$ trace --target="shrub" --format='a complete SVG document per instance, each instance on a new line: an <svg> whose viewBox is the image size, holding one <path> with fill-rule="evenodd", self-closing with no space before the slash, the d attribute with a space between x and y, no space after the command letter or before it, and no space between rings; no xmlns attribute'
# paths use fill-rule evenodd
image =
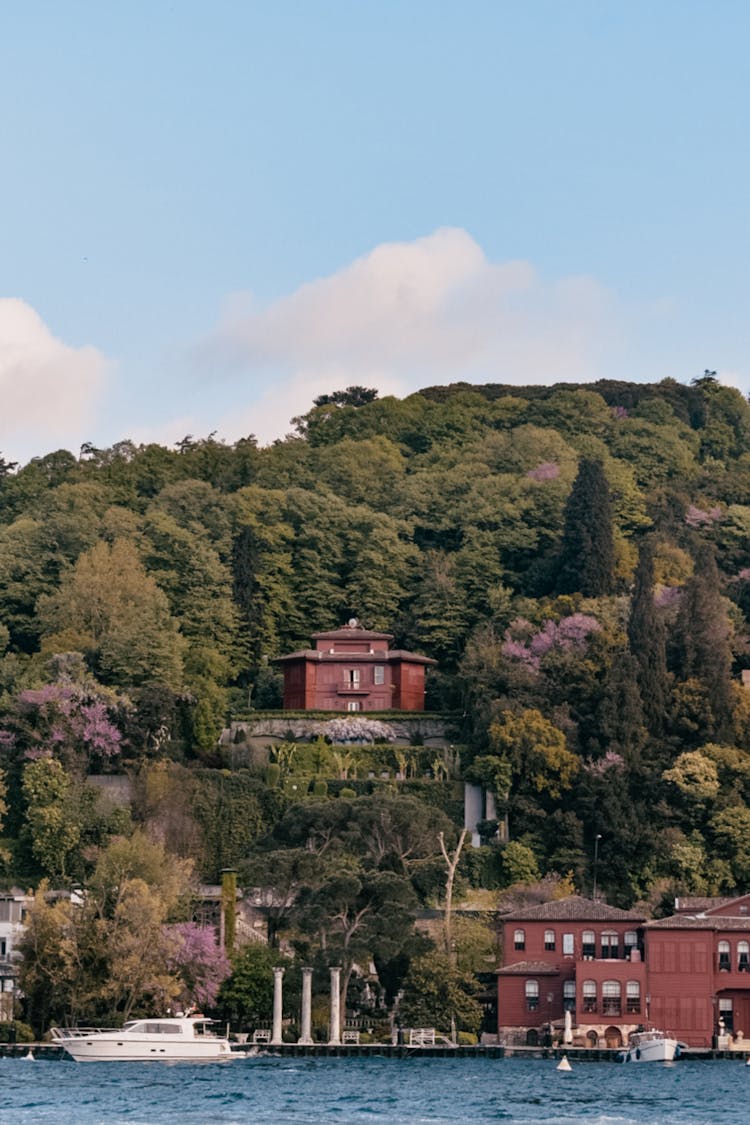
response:
<svg viewBox="0 0 750 1125"><path fill-rule="evenodd" d="M343 798L352 799L356 798L357 795L356 790L348 787L344 787L339 790L339 796Z"/></svg>
<svg viewBox="0 0 750 1125"><path fill-rule="evenodd" d="M22 1043L29 1043L35 1041L35 1035L31 1027L27 1024L19 1020L0 1022L0 1042L7 1043L17 1042Z"/></svg>

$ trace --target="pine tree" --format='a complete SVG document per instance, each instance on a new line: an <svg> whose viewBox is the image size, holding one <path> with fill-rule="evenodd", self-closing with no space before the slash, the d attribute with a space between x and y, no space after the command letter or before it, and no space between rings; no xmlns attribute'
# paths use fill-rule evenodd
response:
<svg viewBox="0 0 750 1125"><path fill-rule="evenodd" d="M583 458L565 508L564 526L556 585L560 593L580 593L588 597L607 595L613 592L615 563L610 493L601 462Z"/></svg>
<svg viewBox="0 0 750 1125"><path fill-rule="evenodd" d="M667 699L668 676L666 658L666 639L664 623L656 608L654 601L654 573L652 544L648 540L642 545L635 575L628 626L628 635L631 652L637 663L637 678L644 714L649 731L656 736L663 732Z"/></svg>

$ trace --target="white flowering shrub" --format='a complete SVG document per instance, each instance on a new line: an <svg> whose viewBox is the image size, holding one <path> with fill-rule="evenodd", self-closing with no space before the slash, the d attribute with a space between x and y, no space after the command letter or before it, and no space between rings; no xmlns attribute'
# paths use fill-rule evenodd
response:
<svg viewBox="0 0 750 1125"><path fill-rule="evenodd" d="M347 716L315 724L314 733L327 738L334 743L345 743L349 742L364 743L373 743L377 741L394 742L397 734L389 724L373 719L362 717Z"/></svg>

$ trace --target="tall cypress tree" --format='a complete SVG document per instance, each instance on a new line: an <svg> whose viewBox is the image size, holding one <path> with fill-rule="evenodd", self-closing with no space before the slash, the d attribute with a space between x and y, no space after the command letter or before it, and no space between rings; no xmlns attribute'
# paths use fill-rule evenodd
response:
<svg viewBox="0 0 750 1125"><path fill-rule="evenodd" d="M615 563L611 506L609 489L601 462L589 459L582 459L565 509L564 526L556 586L560 593L580 593L589 598L613 593Z"/></svg>
<svg viewBox="0 0 750 1125"><path fill-rule="evenodd" d="M676 624L676 645L680 666L679 671L683 679L695 678L703 683L713 716L713 729L705 733L711 738L731 737L733 704L732 697L732 656L730 642L731 628L727 612L720 591L720 579L713 548L703 543L696 552L694 574L685 587Z"/></svg>
<svg viewBox="0 0 750 1125"><path fill-rule="evenodd" d="M650 732L657 736L663 733L667 700L668 677L666 657L666 637L664 623L654 604L654 581L653 548L651 542L647 540L642 545L635 574L628 627L628 635L631 652L637 663L637 678L646 722Z"/></svg>

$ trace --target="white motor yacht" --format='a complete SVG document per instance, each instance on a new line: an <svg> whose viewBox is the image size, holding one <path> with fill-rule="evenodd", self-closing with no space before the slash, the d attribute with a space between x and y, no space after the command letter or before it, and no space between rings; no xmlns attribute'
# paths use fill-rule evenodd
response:
<svg viewBox="0 0 750 1125"><path fill-rule="evenodd" d="M672 1062L678 1054L678 1042L662 1031L655 1030L632 1033L627 1049L623 1051L621 1056L623 1062Z"/></svg>
<svg viewBox="0 0 750 1125"><path fill-rule="evenodd" d="M200 1015L175 1017L158 1017L128 1022L118 1029L86 1028L52 1028L52 1039L77 1061L215 1061L231 1059L232 1055L228 1039L217 1035L210 1030L211 1021Z"/></svg>

